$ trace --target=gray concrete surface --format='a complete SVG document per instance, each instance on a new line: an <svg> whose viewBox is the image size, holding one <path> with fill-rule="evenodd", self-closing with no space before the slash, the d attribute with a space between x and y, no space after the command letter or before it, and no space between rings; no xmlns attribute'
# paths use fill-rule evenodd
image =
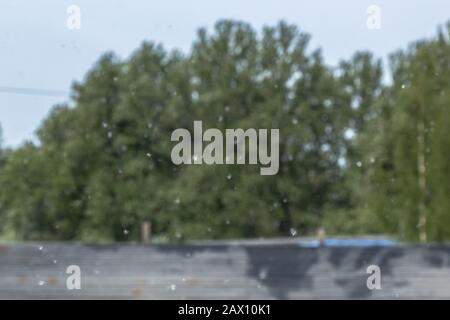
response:
<svg viewBox="0 0 450 320"><path fill-rule="evenodd" d="M306 248L293 244L231 245L194 245L176 246L166 245L156 246L116 244L108 245L94 245L74 243L18 243L0 245L0 299L88 299L92 298L107 299L301 299L308 298L369 299L450 298L450 246L414 246ZM66 290L66 268L70 265L78 265L81 269L81 290ZM367 278L366 267L374 264L381 268L381 290L369 290L366 285Z"/></svg>

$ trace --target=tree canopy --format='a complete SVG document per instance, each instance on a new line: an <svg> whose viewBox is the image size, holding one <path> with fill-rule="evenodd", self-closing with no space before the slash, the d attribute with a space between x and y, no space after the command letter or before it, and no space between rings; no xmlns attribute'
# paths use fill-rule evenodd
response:
<svg viewBox="0 0 450 320"><path fill-rule="evenodd" d="M153 236L168 241L249 237L301 236L314 234L320 226L331 234L386 233L407 240L446 241L450 237L450 169L450 50L449 29L439 31L435 38L414 43L407 49L393 54L390 60L391 83L382 82L384 75L381 61L368 52L359 52L335 66L325 64L321 50L309 48L310 36L292 25L282 22L258 32L246 23L224 20L217 23L213 31L200 29L189 54L165 50L162 45L146 42L124 61L112 53L106 53L98 60L82 82L73 84L72 103L56 105L37 131L38 143L28 142L13 150L0 150L0 237L4 239L31 240L56 240L119 241L139 240L141 223L151 222ZM169 137L176 128L193 129L193 120L201 120L207 128L280 128L280 170L276 176L260 176L256 165L174 165L170 157L173 144Z"/></svg>

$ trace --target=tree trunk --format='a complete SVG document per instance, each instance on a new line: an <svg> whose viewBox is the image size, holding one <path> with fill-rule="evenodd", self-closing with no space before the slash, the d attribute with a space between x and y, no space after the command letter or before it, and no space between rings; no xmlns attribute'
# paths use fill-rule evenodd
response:
<svg viewBox="0 0 450 320"><path fill-rule="evenodd" d="M418 226L419 232L419 238L421 242L427 242L427 231L426 233L428 211L426 201L426 178L425 141L425 128L424 121L421 116L417 126L417 162L418 176L419 200L418 206L419 218Z"/></svg>

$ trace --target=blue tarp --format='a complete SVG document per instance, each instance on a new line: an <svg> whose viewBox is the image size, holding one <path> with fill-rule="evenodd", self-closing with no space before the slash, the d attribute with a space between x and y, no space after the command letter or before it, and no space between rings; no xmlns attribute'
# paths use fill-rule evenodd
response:
<svg viewBox="0 0 450 320"><path fill-rule="evenodd" d="M395 240L389 239L378 239L358 238L344 239L328 238L323 241L323 245L327 247L344 247L353 246L360 247L381 246L392 246L398 244ZM305 247L320 247L320 240L301 240L299 242L300 246Z"/></svg>

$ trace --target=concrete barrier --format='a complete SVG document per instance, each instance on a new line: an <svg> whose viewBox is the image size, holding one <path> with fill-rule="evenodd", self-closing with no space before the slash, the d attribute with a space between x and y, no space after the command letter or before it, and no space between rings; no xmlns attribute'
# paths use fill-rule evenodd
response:
<svg viewBox="0 0 450 320"><path fill-rule="evenodd" d="M0 299L88 299L92 298L105 299L293 299L314 298L329 299L426 298L450 298L450 246L331 247L307 248L294 244L232 245L163 245L159 246L131 244L94 245L75 243L18 243L0 245ZM66 286L66 270L69 265L78 265L81 269L81 290L68 290ZM369 290L366 284L367 278L371 275L366 273L368 265L378 265L381 270L381 290Z"/></svg>

